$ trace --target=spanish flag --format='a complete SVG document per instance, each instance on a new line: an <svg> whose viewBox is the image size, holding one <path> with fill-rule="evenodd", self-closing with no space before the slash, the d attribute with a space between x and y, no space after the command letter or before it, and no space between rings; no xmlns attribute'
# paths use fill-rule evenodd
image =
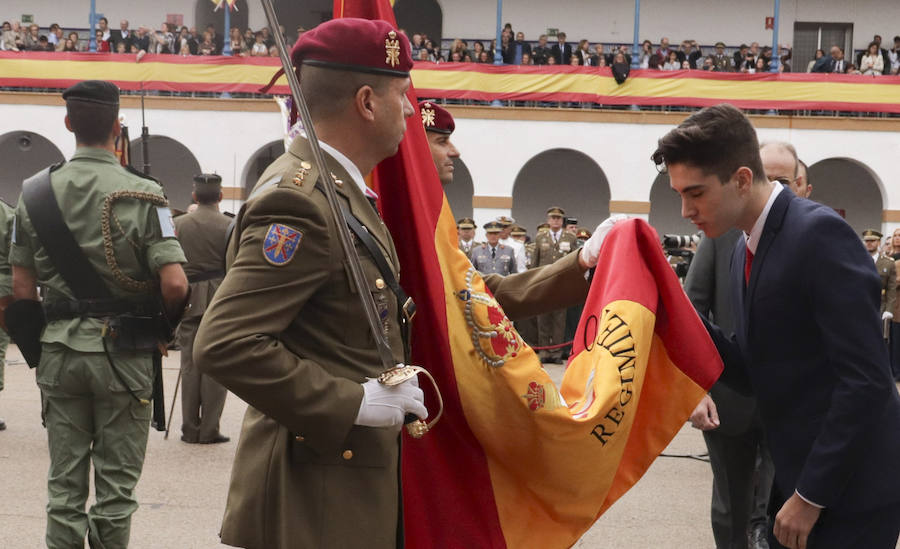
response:
<svg viewBox="0 0 900 549"><path fill-rule="evenodd" d="M413 333L413 363L427 367L439 384L445 405L444 416L431 432L418 440L407 437L403 440L402 471L404 526L408 548L476 547L480 548L529 547L551 548L572 546L599 516L640 478L685 422L690 413L722 371L721 361L698 317L664 257L655 231L641 219L618 223L604 243L562 386L556 387L534 353L521 339L464 254L458 250L455 222L433 166L421 120L416 116L409 119L406 136L397 155L382 162L373 174L383 216L394 236L402 267L401 283L418 304ZM395 21L388 0L335 0L335 17L366 17ZM434 411L435 399L426 392L428 408Z"/></svg>

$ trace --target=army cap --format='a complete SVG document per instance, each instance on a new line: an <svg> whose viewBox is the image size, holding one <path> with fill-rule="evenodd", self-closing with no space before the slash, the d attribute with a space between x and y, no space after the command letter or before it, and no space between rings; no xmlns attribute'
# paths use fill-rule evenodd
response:
<svg viewBox="0 0 900 549"><path fill-rule="evenodd" d="M547 210L547 214L548 216L552 216L565 217L565 212L562 208L555 206L553 207L552 207Z"/></svg>
<svg viewBox="0 0 900 549"><path fill-rule="evenodd" d="M462 218L457 221L457 227L460 229L474 229L476 226L475 221L471 218L465 217L467 218Z"/></svg>
<svg viewBox="0 0 900 549"><path fill-rule="evenodd" d="M194 185L194 189L207 189L220 188L222 179L218 174L198 174L193 177Z"/></svg>
<svg viewBox="0 0 900 549"><path fill-rule="evenodd" d="M865 229L862 233L863 240L879 240L883 237L882 233L876 230L872 229Z"/></svg>
<svg viewBox="0 0 900 549"><path fill-rule="evenodd" d="M511 228L510 236L526 236L527 232L525 228L520 225L515 224Z"/></svg>
<svg viewBox="0 0 900 549"><path fill-rule="evenodd" d="M425 130L443 134L451 134L455 129L455 123L451 114L444 108L430 101L423 101L418 104L419 110Z"/></svg>
<svg viewBox="0 0 900 549"><path fill-rule="evenodd" d="M500 224L503 229L515 223L514 219L508 216L499 216L493 220Z"/></svg>
<svg viewBox="0 0 900 549"><path fill-rule="evenodd" d="M483 227L487 233L497 233L502 231L502 227L501 224L495 221L487 222Z"/></svg>
<svg viewBox="0 0 900 549"><path fill-rule="evenodd" d="M539 232L545 230L549 230L549 224L545 222L540 224L537 227L537 231Z"/></svg>
<svg viewBox="0 0 900 549"><path fill-rule="evenodd" d="M113 84L107 81L95 80L86 80L73 85L63 92L62 98L67 101L80 101L115 106L119 106L119 89Z"/></svg>
<svg viewBox="0 0 900 549"><path fill-rule="evenodd" d="M337 18L320 24L313 29L303 33L292 48L291 59L295 67L307 65L350 71L399 77L408 77L413 64L410 44L407 37L385 21L354 18Z"/></svg>
<svg viewBox="0 0 900 549"><path fill-rule="evenodd" d="M566 225L578 225L578 221L577 218L573 217L566 217L564 221Z"/></svg>
<svg viewBox="0 0 900 549"><path fill-rule="evenodd" d="M579 239L589 239L592 235L592 233L587 229L583 228L579 228L576 233L576 238Z"/></svg>

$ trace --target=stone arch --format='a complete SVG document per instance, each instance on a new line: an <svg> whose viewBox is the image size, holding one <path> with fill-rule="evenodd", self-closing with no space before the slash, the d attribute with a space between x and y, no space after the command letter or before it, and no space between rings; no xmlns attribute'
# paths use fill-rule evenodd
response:
<svg viewBox="0 0 900 549"><path fill-rule="evenodd" d="M562 207L568 215L577 218L580 226L592 229L609 216L610 189L608 180L600 166L586 154L572 149L558 148L544 151L529 159L516 176L513 191L512 216L528 230L529 235L534 235L535 227L546 220L546 210L552 206Z"/></svg>
<svg viewBox="0 0 900 549"><path fill-rule="evenodd" d="M41 135L28 131L14 131L0 135L0 165L4 166L0 173L0 199L15 207L20 194L23 180L33 175L45 167L64 160L64 156L53 143Z"/></svg>
<svg viewBox="0 0 900 549"><path fill-rule="evenodd" d="M280 139L268 143L255 151L246 164L244 168L242 177L243 199L247 197L265 170L271 163L285 152L284 141Z"/></svg>
<svg viewBox="0 0 900 549"><path fill-rule="evenodd" d="M454 175L452 183L443 187L455 219L473 216L473 207L472 200L474 193L474 186L471 174L464 162L459 158L454 158Z"/></svg>
<svg viewBox="0 0 900 549"><path fill-rule="evenodd" d="M221 37L223 41L229 36L229 29L225 29L225 11L226 7L223 2L223 7L214 11L214 7L209 0L197 0L195 4L194 17L194 22L197 32L200 36L196 37L198 41L202 41L202 34L205 30L208 24L213 24L216 30L217 35ZM248 28L248 10L247 0L236 0L235 5L235 9L230 12L230 26L239 28L242 32ZM189 26L185 21L185 25Z"/></svg>
<svg viewBox="0 0 900 549"><path fill-rule="evenodd" d="M185 210L192 201L193 176L201 173L200 164L188 148L176 140L169 137L158 135L150 135L148 142L148 154L150 162L150 175L161 182L172 209ZM141 145L141 138L131 140L131 164L136 170L143 171L143 153Z"/></svg>
<svg viewBox="0 0 900 549"><path fill-rule="evenodd" d="M689 221L681 216L681 200L679 195L671 189L668 174L660 173L655 179L651 187L650 196L650 205L649 222L660 235L669 234L687 235L696 233L698 228Z"/></svg>
<svg viewBox="0 0 900 549"><path fill-rule="evenodd" d="M885 200L884 186L877 174L866 165L856 159L843 157L835 157L821 160L809 166L809 181L813 186L810 199L831 207L839 212L857 233L869 228L881 229L882 225L882 218Z"/></svg>
<svg viewBox="0 0 900 549"><path fill-rule="evenodd" d="M431 39L436 46L440 46L442 37L443 17L442 8L436 0L397 0L393 7L398 26L405 30L411 40L413 33L424 33Z"/></svg>

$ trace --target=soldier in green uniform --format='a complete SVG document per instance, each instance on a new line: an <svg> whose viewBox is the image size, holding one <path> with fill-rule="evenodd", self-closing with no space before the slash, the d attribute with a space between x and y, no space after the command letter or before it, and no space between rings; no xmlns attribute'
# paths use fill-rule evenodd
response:
<svg viewBox="0 0 900 549"><path fill-rule="evenodd" d="M877 271L880 278L881 298L880 312L883 314L887 312L893 313L895 309L897 296L896 275L896 269L894 261L892 258L882 253L879 248L883 236L881 232L873 229L867 229L862 232L862 237L867 250L872 257Z"/></svg>
<svg viewBox="0 0 900 549"><path fill-rule="evenodd" d="M139 328L147 326L135 315L147 315L154 305L159 312L159 295L171 319L183 308L189 285L180 264L185 261L162 189L156 181L122 167L114 154L114 143L121 130L118 120L119 91L112 83L86 80L63 92L67 110L66 127L75 134L76 151L71 160L51 173L42 172L26 182L16 212L11 257L14 301L9 308L27 312L43 306L47 322L40 337L40 359L36 375L42 398L42 414L48 436L50 459L47 514L46 543L49 548L82 547L86 533L91 547L126 547L129 541L131 516L138 506L133 492L142 470L151 413L149 402L153 380L153 353L130 343L144 339L155 345L157 332L142 333ZM57 244L40 238L37 231L46 225L33 223L32 216L49 210L31 208L25 198L31 186L48 181L62 220L97 279L112 297L93 301L75 298L75 292L60 272L69 266L50 257ZM84 508L89 492L89 474L93 463L96 501L86 513ZM22 343L10 313L8 326L21 349ZM37 285L43 286L43 302L38 304ZM24 322L24 314L18 314L14 322Z"/></svg>
<svg viewBox="0 0 900 549"><path fill-rule="evenodd" d="M225 249L231 218L219 212L219 204L222 198L221 177L214 174L200 174L194 177L193 198L198 208L192 213L175 218L176 232L187 259L184 269L190 284L190 306L180 324L177 333L181 354L182 442L207 444L228 442L229 438L219 432L219 421L225 404L227 389L210 377L201 373L195 366L192 358L193 344L202 316L224 276Z"/></svg>
<svg viewBox="0 0 900 549"><path fill-rule="evenodd" d="M475 234L475 221L471 218L462 218L457 221L457 225L459 238L459 249L464 252L471 261L471 251L480 244L474 240Z"/></svg>
<svg viewBox="0 0 900 549"><path fill-rule="evenodd" d="M552 264L576 249L576 237L563 229L563 221L565 217L565 211L559 207L552 207L547 210L547 222L549 227L547 231L539 232L535 239L535 248L532 258L532 264L536 267ZM538 346L543 347L558 345L564 342L565 320L565 310L561 309L541 315L538 319ZM558 362L562 356L564 349L559 348L539 351L539 356L543 362Z"/></svg>
<svg viewBox="0 0 900 549"><path fill-rule="evenodd" d="M14 210L4 202L0 200L0 315L11 299L12 293L11 268L9 262L9 255L11 240L11 226ZM0 392L4 387L4 379L5 359L9 341L4 324L4 330L0 330ZM6 430L6 422L0 418L0 431Z"/></svg>

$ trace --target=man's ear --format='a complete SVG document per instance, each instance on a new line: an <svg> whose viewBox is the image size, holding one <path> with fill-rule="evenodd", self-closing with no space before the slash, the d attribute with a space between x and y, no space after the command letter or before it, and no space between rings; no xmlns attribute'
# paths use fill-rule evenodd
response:
<svg viewBox="0 0 900 549"><path fill-rule="evenodd" d="M114 121L112 130L113 134L116 138L120 136L122 132L122 128L121 123L119 117L117 117Z"/></svg>
<svg viewBox="0 0 900 549"><path fill-rule="evenodd" d="M72 126L69 118L68 115L65 115L64 120L67 130L74 133L74 130Z"/></svg>
<svg viewBox="0 0 900 549"><path fill-rule="evenodd" d="M738 190L741 192L749 192L754 180L754 175L751 169L745 166L741 166L736 172Z"/></svg>
<svg viewBox="0 0 900 549"><path fill-rule="evenodd" d="M359 115L364 119L368 121L374 121L376 108L375 104L376 100L376 94L373 88L368 85L362 85L357 91L354 96L354 104Z"/></svg>

